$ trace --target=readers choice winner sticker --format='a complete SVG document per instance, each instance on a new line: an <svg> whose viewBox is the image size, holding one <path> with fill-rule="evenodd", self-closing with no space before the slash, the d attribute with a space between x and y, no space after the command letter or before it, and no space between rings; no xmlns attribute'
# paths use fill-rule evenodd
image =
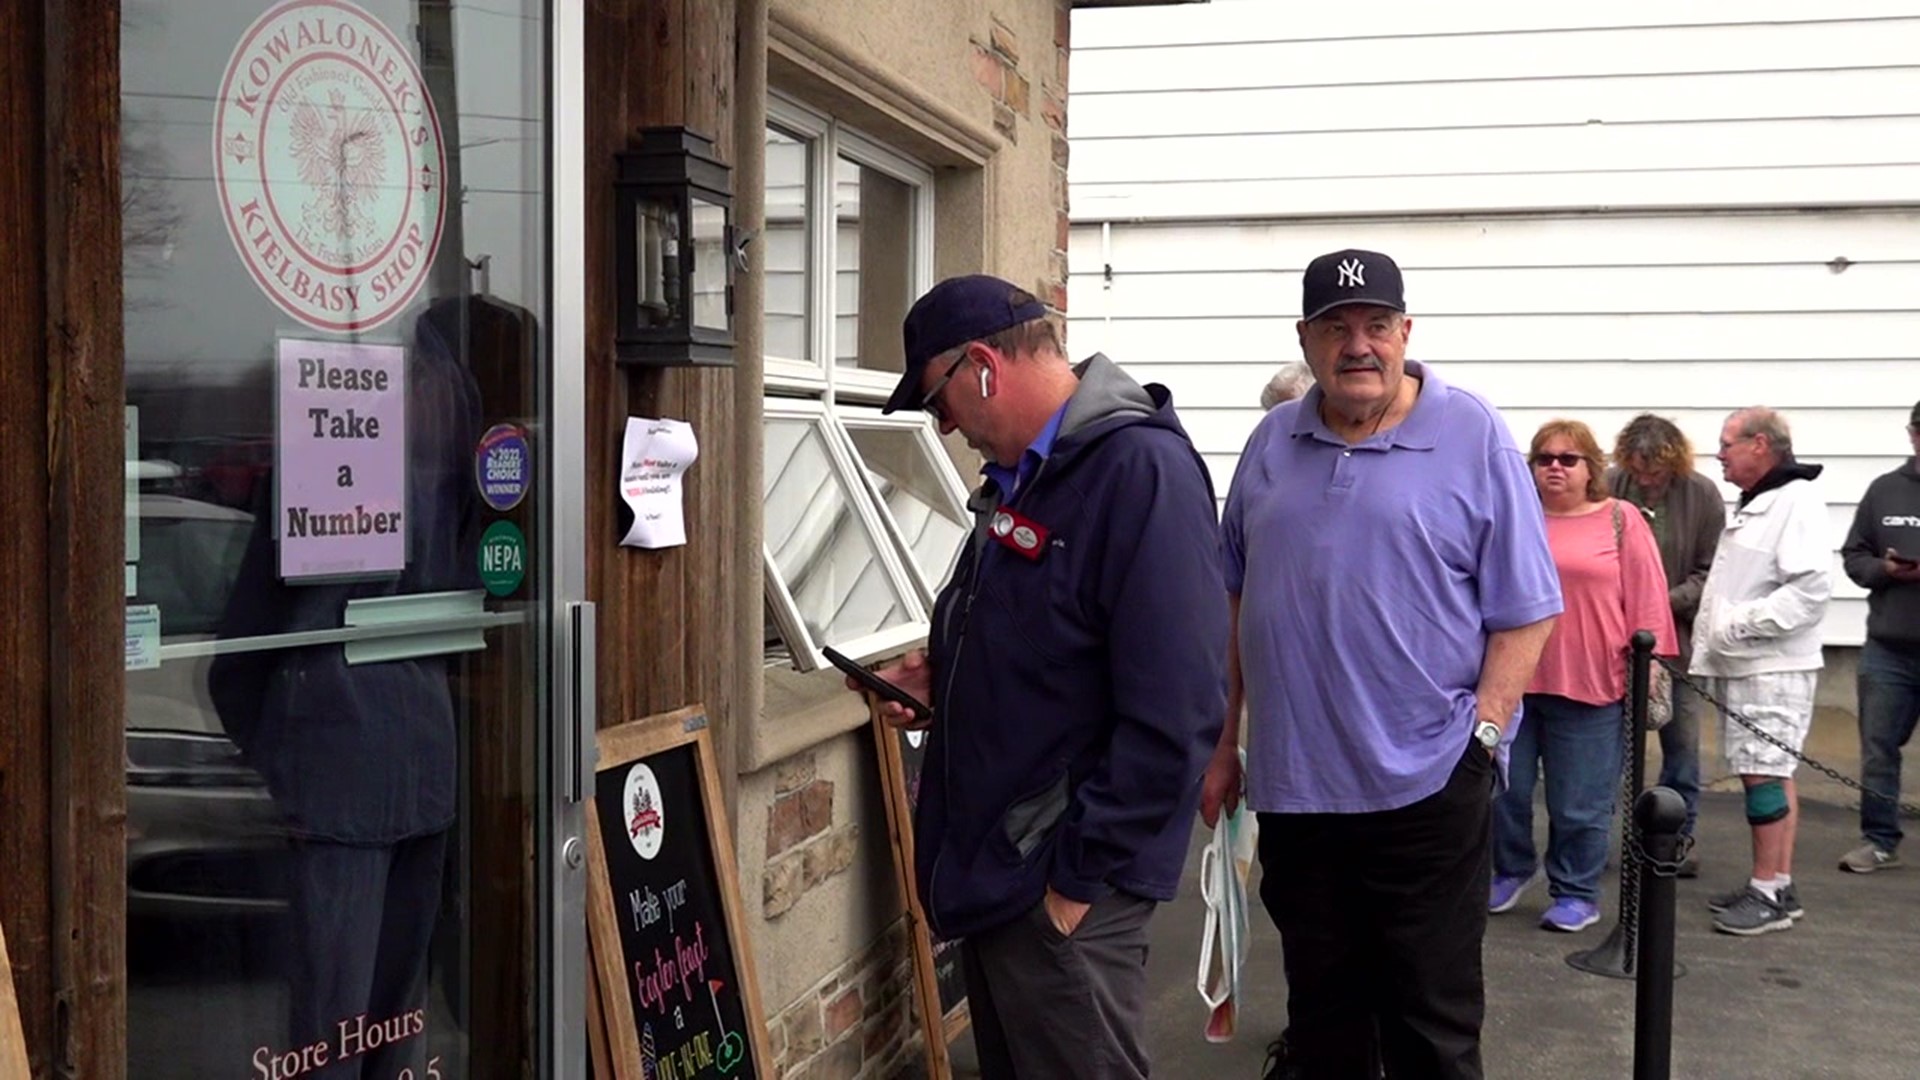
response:
<svg viewBox="0 0 1920 1080"><path fill-rule="evenodd" d="M514 424L500 424L492 427L482 436L476 448L475 477L479 492L488 506L497 511L505 512L516 508L524 499L531 485L531 457L527 434Z"/></svg>

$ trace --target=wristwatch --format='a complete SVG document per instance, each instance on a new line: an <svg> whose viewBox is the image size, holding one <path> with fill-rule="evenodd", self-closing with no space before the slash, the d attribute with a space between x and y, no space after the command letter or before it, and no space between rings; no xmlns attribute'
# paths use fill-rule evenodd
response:
<svg viewBox="0 0 1920 1080"><path fill-rule="evenodd" d="M1490 752L1496 749L1502 738L1503 731L1502 726L1492 721L1480 720L1474 730L1474 738L1483 748Z"/></svg>

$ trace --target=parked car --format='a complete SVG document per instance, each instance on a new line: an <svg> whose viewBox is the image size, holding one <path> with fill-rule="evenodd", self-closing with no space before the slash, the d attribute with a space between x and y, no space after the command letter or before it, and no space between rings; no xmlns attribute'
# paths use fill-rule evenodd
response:
<svg viewBox="0 0 1920 1080"><path fill-rule="evenodd" d="M224 732L208 691L209 656L169 659L158 668L127 673L128 912L133 918L274 913L285 908L276 883L285 837L264 781ZM250 513L163 493L140 496L140 555L133 603L159 606L163 642L170 645L214 640L255 519Z"/></svg>

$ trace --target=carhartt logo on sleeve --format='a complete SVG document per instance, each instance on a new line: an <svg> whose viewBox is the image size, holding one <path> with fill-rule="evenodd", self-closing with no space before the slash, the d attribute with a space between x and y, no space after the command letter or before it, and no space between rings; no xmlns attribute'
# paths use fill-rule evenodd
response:
<svg viewBox="0 0 1920 1080"><path fill-rule="evenodd" d="M1357 259L1349 259L1342 262L1338 267L1338 275L1337 284L1341 287L1364 287L1366 283L1364 275L1365 269L1364 264Z"/></svg>
<svg viewBox="0 0 1920 1080"><path fill-rule="evenodd" d="M1881 524L1885 527L1920 527L1920 516L1911 516L1890 515L1883 517Z"/></svg>

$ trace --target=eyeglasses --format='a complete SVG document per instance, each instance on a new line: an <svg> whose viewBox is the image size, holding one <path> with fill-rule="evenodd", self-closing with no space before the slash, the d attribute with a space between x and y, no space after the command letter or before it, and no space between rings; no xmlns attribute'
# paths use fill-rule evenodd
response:
<svg viewBox="0 0 1920 1080"><path fill-rule="evenodd" d="M953 378L961 366L967 362L970 355L963 351L962 355L949 366L946 371L921 398L920 408L934 419L937 424L947 422L938 400L945 387Z"/></svg>
<svg viewBox="0 0 1920 1080"><path fill-rule="evenodd" d="M1583 455L1576 453L1561 453L1557 454L1537 453L1531 456L1531 464L1537 468L1544 468L1557 462L1561 467L1569 469L1586 460Z"/></svg>
<svg viewBox="0 0 1920 1080"><path fill-rule="evenodd" d="M1725 452L1740 444L1751 441L1759 437L1756 433L1751 435L1744 435L1730 441L1722 439L1719 443L1719 448L1721 452Z"/></svg>

